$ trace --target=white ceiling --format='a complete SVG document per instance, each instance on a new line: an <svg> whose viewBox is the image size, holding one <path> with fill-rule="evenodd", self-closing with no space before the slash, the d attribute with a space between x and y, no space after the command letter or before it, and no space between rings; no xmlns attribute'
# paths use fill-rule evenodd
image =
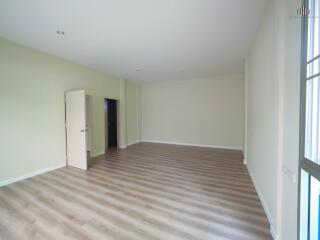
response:
<svg viewBox="0 0 320 240"><path fill-rule="evenodd" d="M244 59L252 42L264 10L265 0L97 0L0 0L0 36L22 44L75 62L80 63L129 80L142 81L178 80L205 77L212 75L217 75L244 72ZM58 35L55 30L66 31L64 36Z"/></svg>

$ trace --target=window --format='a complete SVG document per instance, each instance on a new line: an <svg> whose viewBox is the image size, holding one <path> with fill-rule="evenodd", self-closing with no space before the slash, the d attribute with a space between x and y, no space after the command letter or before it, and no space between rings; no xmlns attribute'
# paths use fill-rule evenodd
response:
<svg viewBox="0 0 320 240"><path fill-rule="evenodd" d="M320 144L319 140L320 130L319 112L320 102L319 82L320 52L319 35L320 31L319 24L319 19L311 16L320 16L319 11L320 11L319 0L309 0L310 17L309 17L307 22L308 26L307 31L307 58L305 79L306 83L306 98L305 143L305 157L310 160L318 164L320 163Z"/></svg>
<svg viewBox="0 0 320 240"><path fill-rule="evenodd" d="M311 11L308 17L303 17L302 22L302 60L301 83L301 126L300 163L300 206L299 219L300 225L299 232L300 240L320 240L320 151L320 34L320 0L306 0L304 6Z"/></svg>

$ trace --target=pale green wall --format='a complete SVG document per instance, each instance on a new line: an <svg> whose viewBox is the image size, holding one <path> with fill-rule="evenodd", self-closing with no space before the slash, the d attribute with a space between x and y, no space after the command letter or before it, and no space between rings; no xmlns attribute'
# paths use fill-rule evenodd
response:
<svg viewBox="0 0 320 240"><path fill-rule="evenodd" d="M93 151L92 155L95 156L103 154L105 151L105 121L104 116L105 118L104 111L104 97L98 96L93 96L91 102L92 100L92 143Z"/></svg>
<svg viewBox="0 0 320 240"><path fill-rule="evenodd" d="M104 117L103 98L120 99L120 80L115 77L109 76L101 72L51 56L47 54L1 39L0 40L0 125L1 130L0 145L0 181L24 175L39 170L65 163L64 96L64 91L78 89L85 89L87 94L93 96L93 143L94 155L104 152Z"/></svg>
<svg viewBox="0 0 320 240"><path fill-rule="evenodd" d="M202 79L197 79L181 81L158 83L143 84L141 88L142 108L142 137L143 141L164 142L197 145L203 145L241 149L243 147L244 119L244 77L241 75L231 75L229 76L219 76Z"/></svg>
<svg viewBox="0 0 320 240"><path fill-rule="evenodd" d="M118 109L118 114L119 118L118 120L120 127L118 135L120 138L120 142L118 138L119 146L121 148L126 148L127 140L126 142L127 137L126 132L126 110L127 112L126 105L126 85L127 81L123 80L120 80L120 100L118 103L119 108Z"/></svg>
<svg viewBox="0 0 320 240"><path fill-rule="evenodd" d="M140 85L135 83L127 82L126 87L126 104L127 108L126 109L126 114L127 140L127 144L132 144L140 141L141 139L139 136L139 132L140 128L139 125L140 104Z"/></svg>

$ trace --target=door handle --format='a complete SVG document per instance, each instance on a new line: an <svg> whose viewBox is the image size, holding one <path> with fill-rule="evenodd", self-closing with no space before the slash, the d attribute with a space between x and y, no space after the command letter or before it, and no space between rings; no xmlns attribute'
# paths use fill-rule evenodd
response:
<svg viewBox="0 0 320 240"><path fill-rule="evenodd" d="M83 132L81 133L86 132L89 130L87 129L81 129L80 132Z"/></svg>

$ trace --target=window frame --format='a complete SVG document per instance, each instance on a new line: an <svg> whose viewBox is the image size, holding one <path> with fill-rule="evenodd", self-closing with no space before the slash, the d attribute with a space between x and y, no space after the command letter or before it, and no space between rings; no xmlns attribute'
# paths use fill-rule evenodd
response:
<svg viewBox="0 0 320 240"><path fill-rule="evenodd" d="M301 26L301 63L300 82L301 80L300 89L300 140L299 159L300 164L299 169L302 168L311 174L320 181L320 165L305 157L305 135L306 123L305 119L306 113L306 92L307 90L306 85L309 80L319 77L320 73L315 74L309 77L307 75L307 71L308 65L320 58L320 55L316 56L309 60L308 59L308 39L309 17L302 17ZM309 10L309 2L314 0L302 0L302 4Z"/></svg>
<svg viewBox="0 0 320 240"><path fill-rule="evenodd" d="M305 157L305 138L306 130L305 132L306 124L306 101L307 81L311 79L307 77L307 68L309 64L320 56L316 56L308 61L308 37L309 17L305 16L301 18L301 52L300 61L301 59L300 68L300 109L299 144L299 156L298 179L298 222L298 228L297 236L300 240L300 214L301 206L300 208L301 200L301 170L306 171L309 175L308 179L309 197L310 202L310 197L311 175L319 181L320 181L320 165ZM302 5L309 9L309 0L302 0ZM308 225L308 240L310 236L310 230ZM310 203L308 209L308 214L310 214ZM308 223L310 225L310 218ZM312 79L315 78L313 75Z"/></svg>

